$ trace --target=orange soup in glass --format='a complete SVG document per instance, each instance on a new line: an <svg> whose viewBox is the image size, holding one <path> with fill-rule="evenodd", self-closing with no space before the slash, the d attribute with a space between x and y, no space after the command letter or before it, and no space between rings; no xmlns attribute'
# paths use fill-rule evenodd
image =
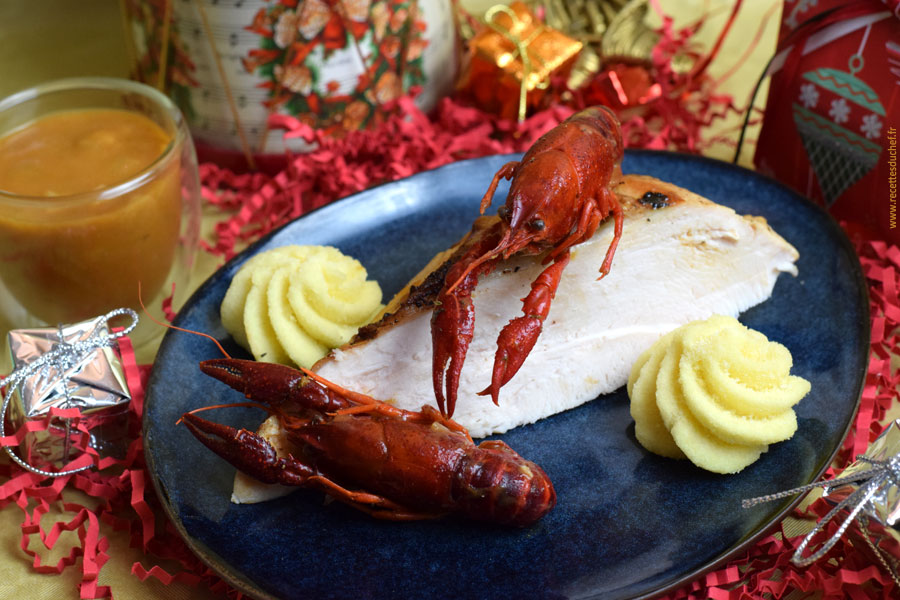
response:
<svg viewBox="0 0 900 600"><path fill-rule="evenodd" d="M64 80L22 92L0 102L0 317L8 328L72 323L100 315L118 307L138 307L138 284L147 307L160 306L163 296L171 292L171 282L185 287L199 222L199 186L193 146L179 110L163 95L145 85L119 79L76 79Z"/></svg>

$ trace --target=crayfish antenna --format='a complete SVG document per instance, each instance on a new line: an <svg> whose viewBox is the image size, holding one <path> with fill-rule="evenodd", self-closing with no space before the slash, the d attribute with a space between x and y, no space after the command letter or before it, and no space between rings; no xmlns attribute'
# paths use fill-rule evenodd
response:
<svg viewBox="0 0 900 600"><path fill-rule="evenodd" d="M476 258L470 261L465 267L460 275L447 287L444 293L449 295L476 269L480 267L486 262L495 260L510 248L512 243L511 229L507 229L501 239L491 248L489 248ZM503 223L498 223L495 225L500 225ZM461 262L467 257L463 257Z"/></svg>
<svg viewBox="0 0 900 600"><path fill-rule="evenodd" d="M212 336L206 333L192 330L175 326L169 323L164 323L152 315L146 307L142 299L141 286L141 282L138 280L138 300L141 308L145 315L154 323L163 327L207 338L211 340L225 357L230 358L231 357L218 340Z"/></svg>
<svg viewBox="0 0 900 600"><path fill-rule="evenodd" d="M297 368L305 375L320 385L357 404L364 405L369 405L378 403L378 401L370 396L344 388L307 369L303 367Z"/></svg>
<svg viewBox="0 0 900 600"><path fill-rule="evenodd" d="M210 410L222 408L247 407L252 408L259 408L271 414L276 414L273 408L257 402L239 402L235 403L214 405L197 408L190 411L177 420L175 424L176 426L182 424L186 415L193 415Z"/></svg>

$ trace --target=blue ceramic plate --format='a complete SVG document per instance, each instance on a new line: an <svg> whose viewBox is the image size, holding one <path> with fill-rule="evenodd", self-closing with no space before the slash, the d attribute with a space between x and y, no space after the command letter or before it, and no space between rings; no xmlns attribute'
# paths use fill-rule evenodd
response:
<svg viewBox="0 0 900 600"><path fill-rule="evenodd" d="M221 356L209 341L170 330L162 342L147 391L144 430L147 461L165 509L193 550L227 581L253 596L283 598L588 598L619 599L658 595L699 575L763 535L797 502L789 499L742 510L740 500L809 483L820 477L847 432L861 394L868 349L868 302L858 260L842 232L822 210L773 181L725 163L690 156L640 151L627 153L624 171L650 174L685 187L745 214L761 215L800 252L799 277L780 276L771 299L741 315L743 322L792 349L795 373L812 381L812 392L798 405L799 429L790 441L774 445L759 461L736 476L717 476L687 464L650 455L636 443L624 389L501 437L519 452L542 466L555 484L559 503L549 515L530 529L514 530L450 519L408 523L379 522L340 503L324 503L322 494L304 490L268 503L241 506L229 504L234 469L193 439L185 428L173 425L182 413L197 407L240 400L240 395L198 371L197 361ZM313 212L270 235L223 267L196 292L175 322L180 326L213 334L235 356L245 356L220 325L218 307L232 277L246 259L259 251L287 244L330 244L361 260L389 298L435 254L467 232L492 174L511 157L499 156L457 163L366 191ZM208 415L223 423L255 429L264 416L260 410L243 408L217 411Z"/></svg>

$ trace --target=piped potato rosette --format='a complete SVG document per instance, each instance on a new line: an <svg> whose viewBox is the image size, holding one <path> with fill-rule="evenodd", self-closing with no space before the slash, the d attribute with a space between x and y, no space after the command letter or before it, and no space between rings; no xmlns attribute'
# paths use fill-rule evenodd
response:
<svg viewBox="0 0 900 600"><path fill-rule="evenodd" d="M234 277L221 305L222 324L235 340L258 360L310 367L331 349L347 343L362 325L368 324L383 309L381 288L376 281L368 280L365 268L355 259L332 247L291 245L260 253L247 261Z"/></svg>
<svg viewBox="0 0 900 600"><path fill-rule="evenodd" d="M736 473L755 461L771 444L789 439L797 429L797 419L792 407L810 391L810 382L790 374L793 359L787 348L746 327L732 317L714 316L706 320L690 323L664 336L638 359L632 370L627 387L637 440L649 451L672 458L687 458L700 467L716 473Z"/></svg>

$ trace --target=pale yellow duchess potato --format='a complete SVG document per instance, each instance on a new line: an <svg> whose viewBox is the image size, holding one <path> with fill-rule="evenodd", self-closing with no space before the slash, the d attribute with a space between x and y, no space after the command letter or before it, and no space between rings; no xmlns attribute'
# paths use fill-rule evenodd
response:
<svg viewBox="0 0 900 600"><path fill-rule="evenodd" d="M726 443L748 445L766 445L791 438L797 427L796 414L790 409L809 389L809 383L799 377L792 378L807 386L784 399L785 380L789 378L792 359L788 350L782 345L772 342L760 333L747 328L731 317L715 316L682 329L677 386L681 387L687 408L701 424Z"/></svg>
<svg viewBox="0 0 900 600"><path fill-rule="evenodd" d="M254 272L265 265L268 267L289 262L293 260L304 260L314 246L301 246L291 245L278 248L255 255L246 261L238 271L229 286L220 308L220 312L223 325L228 333L243 347L250 349L244 326L244 310L246 299L251 287L251 278Z"/></svg>
<svg viewBox="0 0 900 600"><path fill-rule="evenodd" d="M294 271L294 266L290 265L279 268L273 272L269 280L267 290L268 314L278 341L293 363L308 368L327 353L331 346L323 345L310 336L300 323L304 321L295 315L289 300L289 287L291 275ZM346 339L353 335L352 331Z"/></svg>
<svg viewBox="0 0 900 600"><path fill-rule="evenodd" d="M664 423L656 401L656 377L652 375L658 372L660 363L665 353L665 344L660 344L644 352L635 364L628 382L627 390L631 399L630 412L635 422L635 435L641 445L653 453L672 458L685 458L685 454L678 446ZM665 337L671 337L670 333Z"/></svg>
<svg viewBox="0 0 900 600"><path fill-rule="evenodd" d="M699 423L694 414L687 408L685 399L678 382L678 371L680 344L676 342L670 345L657 374L657 402L661 416L675 443L696 466L717 473L736 473L756 460L768 448L764 445L752 445L744 446L727 443L716 437Z"/></svg>
<svg viewBox="0 0 900 600"><path fill-rule="evenodd" d="M367 275L365 268L355 259L345 257L340 261L329 261L321 260L311 261L311 267L295 273L291 286L303 286L306 299L313 310L324 318L339 324L357 326L361 322L367 322L373 315L373 309L380 310L382 292L377 282L366 279Z"/></svg>
<svg viewBox="0 0 900 600"><path fill-rule="evenodd" d="M302 269L291 274L289 291L287 297L293 311L311 336L330 348L340 346L351 338L357 331L360 323L368 322L375 312L381 309L381 290L377 283L365 279L366 271L356 260L329 261L321 257L312 257ZM355 289L364 293L354 293Z"/></svg>
<svg viewBox="0 0 900 600"><path fill-rule="evenodd" d="M258 254L247 261L235 275L224 298L220 309L223 325L236 341L251 352L257 360L310 367L331 349L348 342L361 326L366 324L384 307L381 303L382 292L377 282L367 281L365 268L356 260L330 246L284 246Z"/></svg>
<svg viewBox="0 0 900 600"><path fill-rule="evenodd" d="M703 371L710 386L719 391L720 402L731 410L743 415L749 406L754 415L774 415L788 410L809 392L809 382L802 378L787 374L769 385L742 383L734 377L726 366L727 357L723 360L718 360L711 357L703 357ZM787 367L786 371L789 371L793 362L788 353Z"/></svg>
<svg viewBox="0 0 900 600"><path fill-rule="evenodd" d="M637 440L649 451L668 457L676 457L675 448L699 467L718 473L735 473L752 463L773 443L789 439L797 429L796 416L792 408L810 389L808 382L789 373L792 366L790 352L782 345L769 341L760 333L747 328L731 317L714 316L707 320L690 323L663 337L638 359L629 378L628 389Z"/></svg>
<svg viewBox="0 0 900 600"><path fill-rule="evenodd" d="M766 445L789 439L797 430L797 419L793 410L786 410L771 416L762 415L758 416L739 414L731 411L718 402L721 395L712 396L709 392L702 377L690 362L689 357L681 355L677 382L686 400L686 408L697 418L698 422L708 429L714 435L727 443L746 445Z"/></svg>
<svg viewBox="0 0 900 600"><path fill-rule="evenodd" d="M268 283L274 268L261 268L254 271L251 277L251 285L244 304L243 324L250 352L257 361L286 364L291 360L278 340L269 316L267 291Z"/></svg>

